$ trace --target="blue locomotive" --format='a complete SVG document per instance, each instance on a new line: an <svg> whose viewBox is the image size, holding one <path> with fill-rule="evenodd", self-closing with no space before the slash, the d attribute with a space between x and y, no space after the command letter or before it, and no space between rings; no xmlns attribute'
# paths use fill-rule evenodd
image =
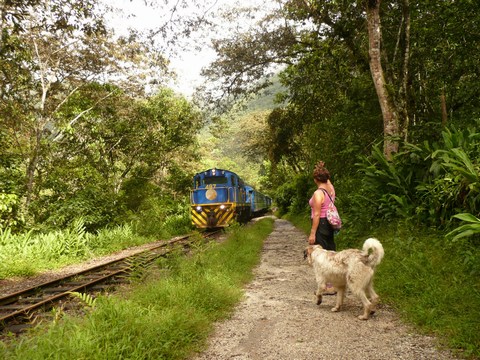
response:
<svg viewBox="0 0 480 360"><path fill-rule="evenodd" d="M271 198L258 192L250 186L244 183L242 179L235 173L227 170L213 168L195 174L193 178L193 188L190 195L192 225L198 228L209 228L224 227L228 226L234 222L244 223L248 221L253 217L266 212L271 205Z"/></svg>

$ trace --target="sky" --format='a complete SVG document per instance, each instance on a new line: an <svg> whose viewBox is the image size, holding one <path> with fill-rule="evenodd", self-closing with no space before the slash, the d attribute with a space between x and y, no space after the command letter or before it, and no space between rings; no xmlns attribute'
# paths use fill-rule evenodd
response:
<svg viewBox="0 0 480 360"><path fill-rule="evenodd" d="M209 47L204 45L200 51L191 46L189 51L183 51L176 57L170 58L172 68L177 72L177 82L168 84L174 89L187 96L192 94L196 86L200 85L203 80L200 75L201 69L206 66L214 60L215 54L214 50ZM143 0L104 0L106 3L122 9L124 12L123 18L117 18L107 19L116 30L120 31L124 28L130 27L145 30L157 27L166 10L154 9L145 5ZM209 4L212 10L215 10L222 6L232 6L239 4L238 0L204 0L204 4ZM241 5L264 3L264 1L258 0L241 0ZM202 40L205 44L209 44L209 40L208 35L203 35ZM196 8L178 10L188 13L197 10ZM163 3L163 0L158 0L158 3Z"/></svg>

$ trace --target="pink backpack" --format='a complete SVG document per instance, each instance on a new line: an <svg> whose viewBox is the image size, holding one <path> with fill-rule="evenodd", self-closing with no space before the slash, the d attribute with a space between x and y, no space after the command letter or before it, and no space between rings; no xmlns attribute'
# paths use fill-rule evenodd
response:
<svg viewBox="0 0 480 360"><path fill-rule="evenodd" d="M330 199L330 202L327 209L326 214L327 220L333 228L333 229L338 230L342 227L342 222L337 209L330 195L326 190L322 188L321 190L322 190L327 194Z"/></svg>

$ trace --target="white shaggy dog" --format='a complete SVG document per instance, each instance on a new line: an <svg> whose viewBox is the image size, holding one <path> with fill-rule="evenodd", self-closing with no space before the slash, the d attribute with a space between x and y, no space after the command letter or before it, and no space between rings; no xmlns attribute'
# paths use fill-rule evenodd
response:
<svg viewBox="0 0 480 360"><path fill-rule="evenodd" d="M362 250L354 249L349 249L338 252L324 250L320 245L312 245L307 248L306 253L309 264L313 265L315 275L318 287L316 293L317 305L321 304L322 300L322 292L325 291L327 283L331 283L337 291L336 306L330 310L334 312L339 311L343 303L345 292L347 285L351 292L361 300L365 311L358 318L362 320L367 320L371 314L375 312L375 306L378 302L379 298L373 288L373 277L375 268L381 261L384 256L384 250L382 245L377 239L369 238L364 242Z"/></svg>

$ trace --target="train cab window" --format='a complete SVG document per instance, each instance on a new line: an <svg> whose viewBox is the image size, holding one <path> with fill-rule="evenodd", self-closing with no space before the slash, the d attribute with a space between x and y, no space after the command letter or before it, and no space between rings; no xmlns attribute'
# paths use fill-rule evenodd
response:
<svg viewBox="0 0 480 360"><path fill-rule="evenodd" d="M228 179L225 177L205 177L204 180L205 185L214 184L226 184L228 183Z"/></svg>
<svg viewBox="0 0 480 360"><path fill-rule="evenodd" d="M200 185L200 179L199 177L195 177L194 180L194 187L195 189L199 187Z"/></svg>

